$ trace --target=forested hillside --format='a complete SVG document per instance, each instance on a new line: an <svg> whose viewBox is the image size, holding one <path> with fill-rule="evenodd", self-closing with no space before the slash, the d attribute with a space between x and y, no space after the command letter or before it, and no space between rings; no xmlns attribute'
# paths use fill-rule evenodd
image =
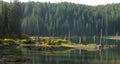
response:
<svg viewBox="0 0 120 64"><path fill-rule="evenodd" d="M20 34L21 34L21 18L22 20L21 16L22 17L21 5L20 7L21 3L20 5L18 1L12 2L14 3L9 3L1 1L0 2L0 37L2 35L7 36L11 36L9 35L13 33Z"/></svg>
<svg viewBox="0 0 120 64"><path fill-rule="evenodd" d="M115 35L116 32L120 32L120 24L119 26L120 20L120 4L113 4L97 6L91 6L76 4L64 2L65 3L42 3L36 2L38 3L30 2L28 3L22 3L23 13L24 13L22 21L22 28L23 32L33 35L66 35L69 33L71 33L71 35L99 35L100 33L101 28L102 30L104 35Z"/></svg>
<svg viewBox="0 0 120 64"><path fill-rule="evenodd" d="M103 35L115 35L115 34L120 32L120 4L110 4L106 5L92 6L77 4L64 2L62 3L48 3L32 2L28 2L26 3L20 3L22 15L21 20L22 24L21 25L23 34L24 33L26 33L32 35L49 36L61 36L68 35L68 33L75 36L85 35L89 36L94 35L99 35L102 28Z"/></svg>

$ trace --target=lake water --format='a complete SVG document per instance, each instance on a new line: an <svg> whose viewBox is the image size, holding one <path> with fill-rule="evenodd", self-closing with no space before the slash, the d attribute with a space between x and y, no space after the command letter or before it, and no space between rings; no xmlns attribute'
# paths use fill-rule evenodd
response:
<svg viewBox="0 0 120 64"><path fill-rule="evenodd" d="M91 51L79 50L63 51L61 53L51 52L47 52L47 51L43 53L44 52L35 51L31 50L30 52L30 50L26 52L24 52L25 55L30 57L31 59L31 61L23 63L24 64L120 64L120 53L118 48L114 48L106 50Z"/></svg>
<svg viewBox="0 0 120 64"><path fill-rule="evenodd" d="M119 45L120 41L112 40L103 40L102 42L105 44L115 44L119 46L112 48L104 50L81 50L73 49L58 51L42 51L31 49L25 48L21 48L22 54L25 56L30 58L30 60L26 62L20 62L19 64L120 64L120 47ZM15 62L14 64L18 64L18 63ZM90 40L88 40L91 42L94 42ZM74 41L76 41L75 39Z"/></svg>
<svg viewBox="0 0 120 64"><path fill-rule="evenodd" d="M24 49L23 54L31 58L31 60L27 62L23 63L24 64L120 64L120 48L119 46L117 47L104 50L79 50L73 49L61 51L47 51L31 50L27 50L25 51ZM103 43L106 44L115 44L119 45L120 42L115 40L103 40ZM88 40L92 42L90 39Z"/></svg>

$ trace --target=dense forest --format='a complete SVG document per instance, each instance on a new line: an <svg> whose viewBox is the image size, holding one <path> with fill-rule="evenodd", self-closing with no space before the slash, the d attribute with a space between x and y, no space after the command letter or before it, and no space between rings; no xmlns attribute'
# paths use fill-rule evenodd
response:
<svg viewBox="0 0 120 64"><path fill-rule="evenodd" d="M20 18L13 15L12 17L8 16L8 21L9 19L11 20L10 24L13 21L19 21L16 19L20 19L22 21L20 22L15 22L18 24L12 23L16 25L11 25L18 29L19 24L21 24L21 27L22 33L26 33L30 35L48 36L64 36L69 34L69 33L73 36L82 36L86 35L87 36L100 35L101 29L103 34L103 35L107 36L108 35L115 35L120 32L120 13L120 4L109 4L105 5L91 6L79 4L70 3L66 2L58 3L49 3L33 2L29 2L25 3L21 2L22 3L19 3L21 9L20 8L19 12L21 11L21 16ZM10 12L10 16L11 15L15 13L19 11L13 12L13 10L14 10L18 8L20 7L12 7L15 8L15 9L9 10L7 11ZM9 7L6 9L10 9L12 5L10 4L12 3L6 3L7 6L5 7ZM0 24L5 25L1 23L0 23ZM16 31L18 30L13 29ZM1 31L3 30L0 30Z"/></svg>
<svg viewBox="0 0 120 64"><path fill-rule="evenodd" d="M120 17L120 4L112 4L96 6L90 6L78 4L64 2L62 3L48 3L31 2L27 3L22 3L23 12L22 25L22 31L29 34L34 35L67 35L69 32L72 35L99 35L100 33L101 28L102 30L104 35L114 35L117 33L115 32L120 32L120 27L119 23Z"/></svg>
<svg viewBox="0 0 120 64"><path fill-rule="evenodd" d="M0 37L2 35L6 36L10 36L10 34L14 33L20 35L21 33L21 21L22 13L21 15L22 11L21 13L21 7L18 1L14 1L13 3L9 3L1 1L0 2Z"/></svg>

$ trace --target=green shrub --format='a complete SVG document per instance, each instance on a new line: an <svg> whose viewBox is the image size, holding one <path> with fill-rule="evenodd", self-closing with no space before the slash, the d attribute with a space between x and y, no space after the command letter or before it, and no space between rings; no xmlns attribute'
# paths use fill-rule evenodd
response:
<svg viewBox="0 0 120 64"><path fill-rule="evenodd" d="M89 46L98 46L95 44L86 44Z"/></svg>
<svg viewBox="0 0 120 64"><path fill-rule="evenodd" d="M21 44L21 40L17 39L15 41L16 44Z"/></svg>
<svg viewBox="0 0 120 64"><path fill-rule="evenodd" d="M25 39L20 40L20 43L23 44L30 44L35 43L33 41Z"/></svg>
<svg viewBox="0 0 120 64"><path fill-rule="evenodd" d="M49 44L52 45L61 45L63 43L68 43L68 41L63 39L54 39L50 41Z"/></svg>
<svg viewBox="0 0 120 64"><path fill-rule="evenodd" d="M3 45L11 45L16 44L15 40L11 39L3 39L2 43L3 41Z"/></svg>

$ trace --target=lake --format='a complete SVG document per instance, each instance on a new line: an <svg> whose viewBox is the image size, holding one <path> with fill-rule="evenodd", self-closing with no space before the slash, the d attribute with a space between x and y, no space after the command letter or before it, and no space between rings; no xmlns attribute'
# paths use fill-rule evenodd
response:
<svg viewBox="0 0 120 64"><path fill-rule="evenodd" d="M57 51L41 51L33 49L25 48L21 48L22 54L23 55L29 58L30 58L30 60L26 62L14 62L10 64L119 64L120 64L120 47L119 45L120 41L116 40L109 40L103 39L102 43L103 42L105 44L114 44L119 46L113 48L102 50L87 50L73 49ZM95 41L90 40L92 39L87 40L86 38L86 41L90 43L91 42L99 42L99 39ZM76 40L72 39L72 40L77 42L79 40ZM85 41L82 42L86 43ZM11 63L7 63L9 64Z"/></svg>

